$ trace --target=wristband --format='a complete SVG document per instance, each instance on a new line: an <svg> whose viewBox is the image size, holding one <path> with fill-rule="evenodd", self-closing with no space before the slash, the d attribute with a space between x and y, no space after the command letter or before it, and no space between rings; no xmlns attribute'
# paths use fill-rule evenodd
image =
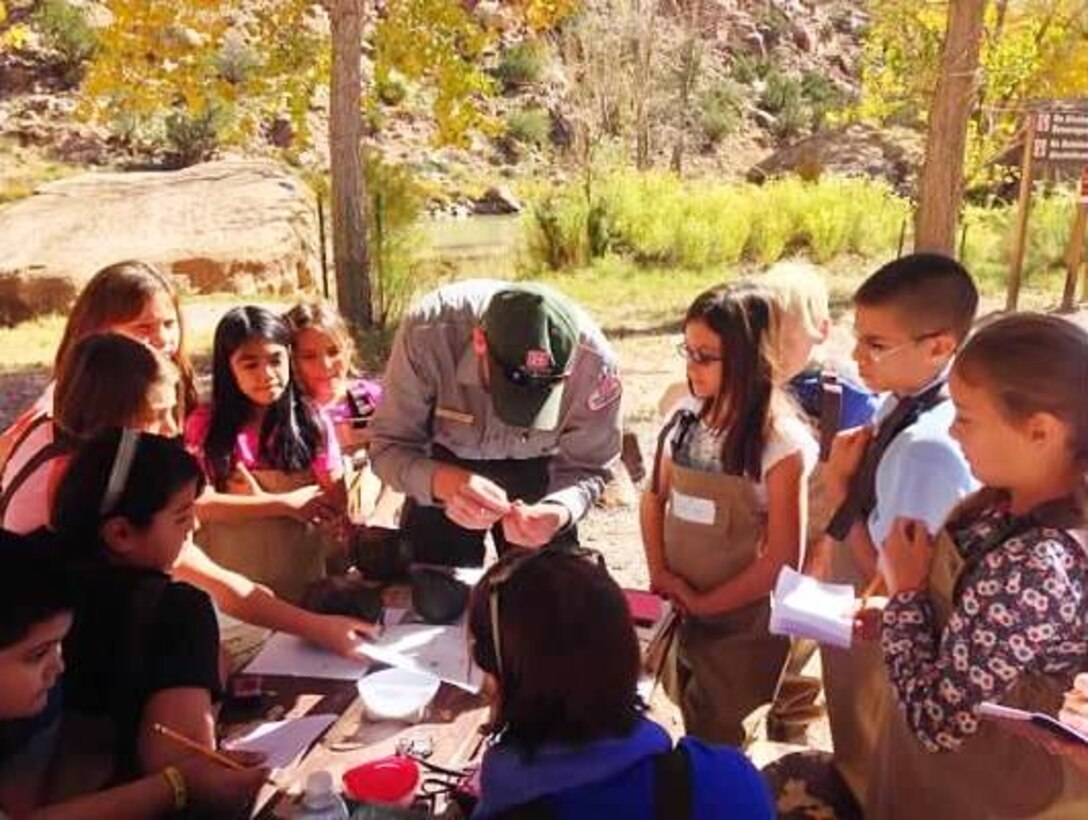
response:
<svg viewBox="0 0 1088 820"><path fill-rule="evenodd" d="M172 791L173 799L173 808L175 812L181 812L186 809L188 802L188 798L186 784L184 777L180 770L174 766L167 766L162 771L163 776Z"/></svg>

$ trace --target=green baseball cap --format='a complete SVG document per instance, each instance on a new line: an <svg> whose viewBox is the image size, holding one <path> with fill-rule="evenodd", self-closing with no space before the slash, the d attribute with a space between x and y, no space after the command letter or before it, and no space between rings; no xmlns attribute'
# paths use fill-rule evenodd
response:
<svg viewBox="0 0 1088 820"><path fill-rule="evenodd" d="M486 337L490 362L490 391L494 408L500 419L511 426L553 431L558 425L565 380L579 337L577 323L568 306L556 296L542 288L525 285L499 290L491 299L482 319L482 328Z"/></svg>

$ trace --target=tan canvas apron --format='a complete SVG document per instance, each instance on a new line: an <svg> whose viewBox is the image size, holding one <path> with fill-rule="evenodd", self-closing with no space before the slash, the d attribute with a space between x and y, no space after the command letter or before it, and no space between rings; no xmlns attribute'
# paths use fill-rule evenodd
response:
<svg viewBox="0 0 1088 820"><path fill-rule="evenodd" d="M987 818L1044 818L1058 820L1088 817L1088 779L1059 757L987 720L980 721L978 732L966 740L957 753L928 753L912 733L895 699L890 696L873 769L874 778L866 808L866 817L938 820L983 820ZM937 540L928 582L938 628L943 630L954 608L953 591L965 565L951 536L944 530ZM1070 686L1072 675L1030 675L1022 675L1013 689L1002 701L1004 705L1054 714L1060 706L1063 692Z"/></svg>
<svg viewBox="0 0 1088 820"><path fill-rule="evenodd" d="M835 766L858 802L864 806L867 787L871 780L873 757L881 731L885 704L890 694L885 664L878 641L855 641L849 650L826 646L820 646L824 691L833 744ZM871 579L863 577L850 548L845 544L835 543L829 549L829 580L838 583L851 583L859 596Z"/></svg>
<svg viewBox="0 0 1088 820"><path fill-rule="evenodd" d="M788 640L768 633L769 601L764 600L730 613L709 617L685 617L680 624L663 680L666 692L680 705L687 733L711 742L741 745L746 740L742 722L752 711L773 698L789 648ZM672 463L670 493L664 527L664 549L667 568L701 591L710 589L737 575L757 558L765 527L753 483L746 478L685 468Z"/></svg>
<svg viewBox="0 0 1088 820"><path fill-rule="evenodd" d="M331 550L330 540L314 527L289 517L276 517L235 522L213 522L202 524L196 535L196 541L213 560L253 581L269 587L279 596L294 603L300 600L308 584L326 576L326 559ZM274 493L288 492L316 483L313 474L309 470L290 472L254 469L249 471L264 491Z"/></svg>

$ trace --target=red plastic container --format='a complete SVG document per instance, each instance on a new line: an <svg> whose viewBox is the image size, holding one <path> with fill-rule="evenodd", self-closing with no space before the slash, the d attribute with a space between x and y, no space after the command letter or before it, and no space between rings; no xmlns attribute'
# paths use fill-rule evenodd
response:
<svg viewBox="0 0 1088 820"><path fill-rule="evenodd" d="M408 806L412 802L420 780L420 769L417 763L409 758L401 756L391 756L362 764L344 772L342 779L345 792L351 799L359 802L403 806Z"/></svg>

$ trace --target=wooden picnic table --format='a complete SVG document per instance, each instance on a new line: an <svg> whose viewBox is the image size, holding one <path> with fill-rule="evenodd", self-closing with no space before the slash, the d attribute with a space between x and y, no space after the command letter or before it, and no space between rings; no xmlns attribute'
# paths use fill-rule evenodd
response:
<svg viewBox="0 0 1088 820"><path fill-rule="evenodd" d="M289 817L292 806L302 791L309 773L322 769L330 772L338 785L344 771L362 763L395 754L399 740L406 738L429 738L434 749L428 761L447 768L460 768L477 758L482 748L480 729L487 720L488 710L482 695L473 695L443 682L423 721L414 725L391 721L371 722L365 719L354 681L278 676L262 676L263 687L274 695L266 696L258 708L225 707L220 721L225 737L236 736L260 721L300 717L306 714L336 714L340 716L294 768L276 771L277 788L267 785L262 788L255 803L254 816L263 820Z"/></svg>

